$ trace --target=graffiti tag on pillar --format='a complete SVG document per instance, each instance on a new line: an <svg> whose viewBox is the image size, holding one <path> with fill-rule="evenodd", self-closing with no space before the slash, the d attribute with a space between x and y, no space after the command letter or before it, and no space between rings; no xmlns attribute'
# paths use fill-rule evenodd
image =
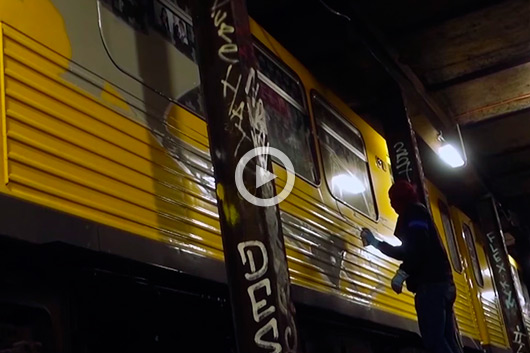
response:
<svg viewBox="0 0 530 353"><path fill-rule="evenodd" d="M230 6L230 1L225 1L220 2L216 0L211 10L211 17L213 21L213 25L218 29L218 36L225 42L218 49L218 57L227 64L225 77L221 82L223 89L223 98L230 100L229 110L230 120L235 128L241 133L241 138L234 154L238 156L239 148L244 140L249 138L242 127L245 113L247 113L251 127L251 140L255 146L266 146L267 140L267 135L266 116L263 102L259 96L259 84L257 81L257 74L255 69L251 68L244 86L241 86L242 82L242 74L232 75L233 66L239 63L238 55L239 51L238 45L235 42L235 27L231 24L227 24L227 11L222 8ZM267 169L267 154L257 156L258 164L263 168ZM237 101L238 94L240 89L244 89L246 101L241 100Z"/></svg>
<svg viewBox="0 0 530 353"><path fill-rule="evenodd" d="M407 181L411 182L410 173L413 171L411 162L408 151L406 147L404 142L399 141L393 145L396 161L396 168L398 175L404 175Z"/></svg>
<svg viewBox="0 0 530 353"><path fill-rule="evenodd" d="M255 188L254 172L258 166L269 171L272 166L268 153L269 145L267 137L266 113L260 90L256 60L253 52L252 39L244 0L203 0L191 2L197 41L202 44L197 47L198 58L209 134L211 153L216 183L216 190L226 267L232 305L238 351L248 353L287 353L296 351L297 337L293 306L290 297L290 285L281 224L277 206L260 207L247 201L238 190L234 176L240 160L248 152L256 148L265 149L266 153L260 153L245 164L245 171L242 175L244 185L253 185L248 190L255 197L269 199L275 196L274 182L270 182Z"/></svg>
<svg viewBox="0 0 530 353"><path fill-rule="evenodd" d="M526 335L523 332L522 333L519 324L518 326L517 324L516 329L514 332L514 337L515 335L513 342L515 344L518 346L518 349L516 353L524 352L526 338L525 340Z"/></svg>
<svg viewBox="0 0 530 353"><path fill-rule="evenodd" d="M509 282L509 274L506 269L506 265L501 256L501 250L497 243L495 245L495 239L496 237L494 232L487 233L487 236L492 256L495 262L495 270L496 270L501 288L499 288L504 295L503 302L504 307L508 310L516 309L516 304L513 293L513 289Z"/></svg>
<svg viewBox="0 0 530 353"><path fill-rule="evenodd" d="M249 271L245 275L245 279L250 283L247 290L252 307L253 318L256 323L262 325L254 336L254 341L258 347L265 349L271 350L271 352L278 353L282 351L282 347L279 341L278 323L276 318L270 316L277 311L275 306L268 303L267 299L271 296L272 292L271 287L271 281L266 275L268 269L269 259L265 245L259 241L246 241L238 244L238 249L241 259L242 265L248 265ZM267 340L264 338L267 334L273 340Z"/></svg>
<svg viewBox="0 0 530 353"><path fill-rule="evenodd" d="M497 286L499 297L505 318L510 323L506 325L512 344L512 348L518 352L528 352L526 345L527 340L523 323L517 324L521 320L520 315L521 315L517 300L516 294L511 271L506 267L509 266L504 244L497 231L485 234L488 240L489 254L492 261L492 268Z"/></svg>

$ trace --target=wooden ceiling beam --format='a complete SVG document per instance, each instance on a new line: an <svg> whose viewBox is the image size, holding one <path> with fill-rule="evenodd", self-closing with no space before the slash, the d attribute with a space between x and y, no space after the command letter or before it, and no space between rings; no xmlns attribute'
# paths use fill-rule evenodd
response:
<svg viewBox="0 0 530 353"><path fill-rule="evenodd" d="M469 76L478 71L486 71L492 68L508 67L526 60L530 57L530 6L527 0L511 0L471 13L467 15L449 20L442 24L420 32L401 38L397 45L402 61L411 66L429 86Z"/></svg>
<svg viewBox="0 0 530 353"><path fill-rule="evenodd" d="M448 102L457 122L462 125L480 122L498 116L530 108L530 62L504 71L467 82L456 85L436 93L438 98Z"/></svg>

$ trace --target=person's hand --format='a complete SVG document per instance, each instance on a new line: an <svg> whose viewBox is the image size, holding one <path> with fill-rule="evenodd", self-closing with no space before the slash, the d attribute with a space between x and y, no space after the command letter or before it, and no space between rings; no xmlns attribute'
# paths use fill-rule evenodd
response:
<svg viewBox="0 0 530 353"><path fill-rule="evenodd" d="M361 239L362 239L365 246L370 245L371 245L377 248L377 245L378 247L380 241L376 239L372 232L367 228L363 228L361 232Z"/></svg>
<svg viewBox="0 0 530 353"><path fill-rule="evenodd" d="M399 269L394 276L391 281L391 286L394 291L399 295L402 291L403 284L406 279L407 279L409 275L404 271L400 269Z"/></svg>

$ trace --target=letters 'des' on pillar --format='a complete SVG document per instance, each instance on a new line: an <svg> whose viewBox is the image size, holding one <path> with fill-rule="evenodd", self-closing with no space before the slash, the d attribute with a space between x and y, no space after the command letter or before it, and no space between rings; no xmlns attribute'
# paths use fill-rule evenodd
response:
<svg viewBox="0 0 530 353"><path fill-rule="evenodd" d="M509 341L513 352L522 352L526 353L530 352L527 332L522 315L521 309L512 273L507 251L495 202L492 197L487 197L479 202L478 208L481 226L484 234L487 247L488 258L492 268L493 278L498 295L501 307Z"/></svg>
<svg viewBox="0 0 530 353"><path fill-rule="evenodd" d="M406 180L416 186L420 201L429 208L428 196L427 189L424 183L425 178L417 144L416 136L406 110L402 96L397 94L384 104L384 131L392 166L392 172L394 180Z"/></svg>
<svg viewBox="0 0 530 353"><path fill-rule="evenodd" d="M265 352L296 352L297 334L294 318L294 307L291 303L289 277L278 206L258 207L248 202L238 194L234 175L238 161L247 152L257 147L268 146L266 116L259 90L259 84L245 0L197 0L191 2L195 31L198 44L197 48L205 110L207 116L211 156L213 164L225 259L238 351L242 353ZM269 182L259 188L255 187L255 171L257 166L271 170L271 163L269 155L261 155L247 163L244 175L244 183L251 194L260 198L272 198L275 194L274 182Z"/></svg>

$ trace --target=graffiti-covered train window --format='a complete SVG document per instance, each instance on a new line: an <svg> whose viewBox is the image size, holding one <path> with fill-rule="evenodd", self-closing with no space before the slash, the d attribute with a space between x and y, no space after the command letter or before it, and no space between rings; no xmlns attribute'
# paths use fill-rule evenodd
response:
<svg viewBox="0 0 530 353"><path fill-rule="evenodd" d="M441 201L439 201L438 204L441 216L443 226L449 250L449 255L454 268L456 272L460 273L462 270L462 264L456 240L453 224L451 220L447 206Z"/></svg>
<svg viewBox="0 0 530 353"><path fill-rule="evenodd" d="M199 96L200 92L199 70L196 61L195 40L189 6L189 0L98 0L98 11L101 34L107 51L114 64L122 71L141 82L163 96L186 107L196 113L202 115ZM142 92L129 92L139 97L146 96ZM133 91L136 87L124 87ZM105 77L113 77L108 73Z"/></svg>
<svg viewBox="0 0 530 353"><path fill-rule="evenodd" d="M373 219L377 217L373 191L370 179L366 154L362 137L359 131L348 122L334 109L318 96L313 94L312 99L313 109L318 128L318 132L326 180L329 188L334 197Z"/></svg>
<svg viewBox="0 0 530 353"><path fill-rule="evenodd" d="M462 225L463 229L463 234L466 245L467 246L475 278L477 283L480 287L484 287L484 282L476 249L475 240L471 231L471 230L467 224L463 223Z"/></svg>
<svg viewBox="0 0 530 353"><path fill-rule="evenodd" d="M319 179L315 161L314 144L309 118L303 94L303 88L299 80L262 48L255 45L255 52L258 59L258 76L261 84L260 90L267 115L267 126L269 141L271 146L280 150L287 155L293 164L296 174L312 183L317 184Z"/></svg>

